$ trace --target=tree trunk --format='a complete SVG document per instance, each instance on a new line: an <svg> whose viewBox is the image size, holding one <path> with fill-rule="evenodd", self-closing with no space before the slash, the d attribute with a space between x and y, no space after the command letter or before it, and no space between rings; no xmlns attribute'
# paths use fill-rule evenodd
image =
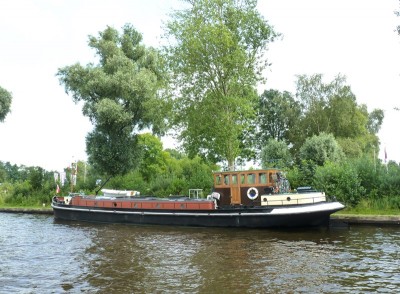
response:
<svg viewBox="0 0 400 294"><path fill-rule="evenodd" d="M227 160L228 162L228 170L230 171L234 171L235 169L235 160L233 159L229 159Z"/></svg>

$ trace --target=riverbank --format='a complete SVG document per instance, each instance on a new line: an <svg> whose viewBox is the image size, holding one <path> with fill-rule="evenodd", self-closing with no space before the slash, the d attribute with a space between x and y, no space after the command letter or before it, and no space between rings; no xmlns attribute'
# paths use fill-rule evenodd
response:
<svg viewBox="0 0 400 294"><path fill-rule="evenodd" d="M331 215L331 225L335 226L346 225L381 225L400 226L400 215L365 215L345 214L341 213ZM53 211L51 207L37 208L10 208L0 207L0 212L9 213L14 213L37 214L42 214L53 215Z"/></svg>
<svg viewBox="0 0 400 294"><path fill-rule="evenodd" d="M36 214L45 214L52 215L53 213L53 211L51 207L37 208L24 208L4 207L0 207L0 214L1 212L8 213L17 213Z"/></svg>
<svg viewBox="0 0 400 294"><path fill-rule="evenodd" d="M342 224L353 225L396 225L394 226L400 225L400 215L360 215L332 214L331 217L331 224L334 225L342 223Z"/></svg>

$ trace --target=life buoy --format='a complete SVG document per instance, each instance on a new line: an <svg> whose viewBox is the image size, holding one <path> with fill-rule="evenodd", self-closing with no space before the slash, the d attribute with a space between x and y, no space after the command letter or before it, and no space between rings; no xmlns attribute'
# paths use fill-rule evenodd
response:
<svg viewBox="0 0 400 294"><path fill-rule="evenodd" d="M247 191L247 195L250 200L255 200L258 196L258 192L257 188L253 187L249 188Z"/></svg>

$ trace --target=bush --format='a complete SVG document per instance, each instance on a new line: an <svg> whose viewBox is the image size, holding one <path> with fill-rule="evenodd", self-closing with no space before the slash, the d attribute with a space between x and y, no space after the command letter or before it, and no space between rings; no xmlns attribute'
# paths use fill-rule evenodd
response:
<svg viewBox="0 0 400 294"><path fill-rule="evenodd" d="M336 197L340 201L350 206L356 206L365 194L365 188L361 186L361 181L354 167L347 163L343 163L339 164L330 162L326 162L324 166L317 167L313 182L315 187L315 188L324 190L327 195Z"/></svg>
<svg viewBox="0 0 400 294"><path fill-rule="evenodd" d="M305 142L300 149L300 157L308 161L313 161L316 165L322 166L326 161L338 162L345 158L345 156L340 146L337 142L332 134L320 133L322 134L317 135L307 138Z"/></svg>

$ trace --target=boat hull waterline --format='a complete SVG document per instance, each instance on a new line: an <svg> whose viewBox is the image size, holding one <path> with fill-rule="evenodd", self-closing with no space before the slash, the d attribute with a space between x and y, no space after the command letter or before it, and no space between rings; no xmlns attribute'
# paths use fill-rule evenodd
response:
<svg viewBox="0 0 400 294"><path fill-rule="evenodd" d="M280 227L294 227L317 226L328 226L331 214L344 208L342 204L338 202L325 202L307 205L302 205L279 207L228 208L223 208L211 210L160 210L107 208L69 205L55 202L52 203L55 219L66 220L94 222L151 225L191 226L204 227L269 228Z"/></svg>

